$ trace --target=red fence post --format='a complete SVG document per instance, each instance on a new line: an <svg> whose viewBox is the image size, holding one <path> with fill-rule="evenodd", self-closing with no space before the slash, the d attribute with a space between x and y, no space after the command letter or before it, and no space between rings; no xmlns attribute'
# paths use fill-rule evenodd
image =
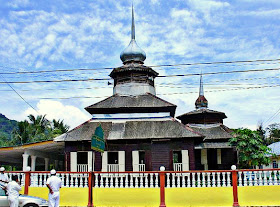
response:
<svg viewBox="0 0 280 207"><path fill-rule="evenodd" d="M240 206L238 202L238 196L237 181L237 173L236 166L234 165L231 167L232 171L232 178L233 194L233 205L234 207L238 207Z"/></svg>
<svg viewBox="0 0 280 207"><path fill-rule="evenodd" d="M160 177L160 206L158 207L166 207L165 200L165 172L161 172L159 173ZM164 171L165 169L164 165L163 167L162 165L160 168L160 171Z"/></svg>
<svg viewBox="0 0 280 207"><path fill-rule="evenodd" d="M88 184L89 190L88 201L88 205L86 206L90 207L93 207L92 191L93 186L92 188L92 182L93 172L90 171L89 173Z"/></svg>
<svg viewBox="0 0 280 207"><path fill-rule="evenodd" d="M26 195L28 195L28 191L30 183L30 171L26 172L25 173L25 178L24 193Z"/></svg>

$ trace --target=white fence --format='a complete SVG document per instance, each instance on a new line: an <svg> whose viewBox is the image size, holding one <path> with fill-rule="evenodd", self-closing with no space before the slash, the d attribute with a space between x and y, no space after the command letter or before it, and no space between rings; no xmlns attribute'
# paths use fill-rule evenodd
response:
<svg viewBox="0 0 280 207"><path fill-rule="evenodd" d="M77 164L77 171L80 172L87 172L88 170L88 164Z"/></svg>
<svg viewBox="0 0 280 207"><path fill-rule="evenodd" d="M197 171L175 172L169 171L165 173L165 187L170 188L199 187L227 187L232 186L232 171ZM160 172L147 172L122 172L118 173L106 172L93 172L93 185L97 188L159 188L159 176ZM280 170L274 169L268 170L238 170L238 186L259 186L280 185ZM86 188L88 187L88 181L89 173L62 172L58 172L57 176L61 178L63 187ZM30 187L45 187L47 179L51 175L46 172L30 172ZM22 186L25 184L25 172L7 172L8 176L11 180L11 175L17 175ZM112 166L111 170L115 169Z"/></svg>
<svg viewBox="0 0 280 207"><path fill-rule="evenodd" d="M17 175L19 180L20 185L24 185L25 181L25 173L23 172L9 172L7 173L9 180L12 180L12 175Z"/></svg>
<svg viewBox="0 0 280 207"><path fill-rule="evenodd" d="M139 171L143 172L144 170L145 172L145 164L139 164Z"/></svg>
<svg viewBox="0 0 280 207"><path fill-rule="evenodd" d="M108 172L118 172L119 170L119 165L117 164L109 164L107 165L108 169Z"/></svg>
<svg viewBox="0 0 280 207"><path fill-rule="evenodd" d="M218 172L212 171L214 172L198 172L170 173L166 173L166 187L168 188L189 187L222 187L231 186L231 173L230 171L226 172Z"/></svg>
<svg viewBox="0 0 280 207"><path fill-rule="evenodd" d="M280 185L280 170L274 169L272 170L265 170L251 171L245 170L247 171L238 171L238 186L259 186L276 185Z"/></svg>
<svg viewBox="0 0 280 207"><path fill-rule="evenodd" d="M173 170L176 171L182 171L182 163L174 163L173 166Z"/></svg>
<svg viewBox="0 0 280 207"><path fill-rule="evenodd" d="M159 187L159 178L158 173L146 172L144 173L94 173L95 180L94 183L95 188L155 188Z"/></svg>

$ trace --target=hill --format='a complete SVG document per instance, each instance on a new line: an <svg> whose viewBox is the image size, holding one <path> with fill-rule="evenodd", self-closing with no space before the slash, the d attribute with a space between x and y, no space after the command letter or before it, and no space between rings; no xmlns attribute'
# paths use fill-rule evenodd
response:
<svg viewBox="0 0 280 207"><path fill-rule="evenodd" d="M6 116L0 113L0 137L4 136L5 137L8 139L12 138L11 137L11 134L13 130L13 129L17 127L17 121L8 119Z"/></svg>

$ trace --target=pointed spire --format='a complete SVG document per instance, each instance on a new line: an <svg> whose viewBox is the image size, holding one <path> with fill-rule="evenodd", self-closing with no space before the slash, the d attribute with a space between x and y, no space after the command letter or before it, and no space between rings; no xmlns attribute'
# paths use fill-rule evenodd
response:
<svg viewBox="0 0 280 207"><path fill-rule="evenodd" d="M134 12L133 3L132 5L132 17L131 34L131 39L130 43L126 49L121 53L120 58L124 64L131 62L138 62L143 64L145 59L146 59L146 55L144 51L137 45L135 38L135 29L134 16Z"/></svg>
<svg viewBox="0 0 280 207"><path fill-rule="evenodd" d="M204 97L203 82L202 75L202 71L201 69L200 81L199 96L196 101L195 104L196 109L205 108L209 107L208 106L208 102L206 98Z"/></svg>
<svg viewBox="0 0 280 207"><path fill-rule="evenodd" d="M200 87L199 92L199 96L204 96L203 83L202 75L202 71L201 69L200 82Z"/></svg>
<svg viewBox="0 0 280 207"><path fill-rule="evenodd" d="M135 28L134 17L134 13L133 2L132 4L132 18L131 33L131 39L134 40L135 40Z"/></svg>

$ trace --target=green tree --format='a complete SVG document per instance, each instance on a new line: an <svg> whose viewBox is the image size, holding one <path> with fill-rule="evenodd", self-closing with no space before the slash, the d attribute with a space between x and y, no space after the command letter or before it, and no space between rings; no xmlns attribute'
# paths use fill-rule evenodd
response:
<svg viewBox="0 0 280 207"><path fill-rule="evenodd" d="M61 134L64 133L66 133L69 129L70 127L68 125L64 124L63 120L59 120L57 121L54 119L53 118L52 125L52 129L55 130L59 130Z"/></svg>
<svg viewBox="0 0 280 207"><path fill-rule="evenodd" d="M18 126L13 132L13 138L11 142L11 145L22 145L28 143L32 143L47 140L51 140L55 137L60 135L68 131L69 127L65 124L64 124L63 120L56 120L54 119L51 123L50 121L46 119L46 115L40 115L36 117L33 115L29 115L28 117L29 121L27 120L19 122L18 121Z"/></svg>
<svg viewBox="0 0 280 207"><path fill-rule="evenodd" d="M17 128L13 130L12 134L13 138L11 141L11 144L14 145L22 145L22 144L30 142L31 134L31 128L29 123L26 119L25 121L22 121L18 122L18 126Z"/></svg>
<svg viewBox="0 0 280 207"><path fill-rule="evenodd" d="M265 145L264 141L258 131L254 131L244 128L246 129L237 129L233 130L234 132L234 137L230 139L230 142L234 147L235 145L238 152L239 168L252 168L256 166L263 165L267 165L270 163L270 159L267 155L272 155L269 148Z"/></svg>
<svg viewBox="0 0 280 207"><path fill-rule="evenodd" d="M270 125L266 128L267 134L268 132L268 138L267 136L268 143L266 144L269 144L280 141L280 125L279 123L275 123Z"/></svg>
<svg viewBox="0 0 280 207"><path fill-rule="evenodd" d="M10 145L10 142L7 136L3 134L0 134L0 147L5 147Z"/></svg>

